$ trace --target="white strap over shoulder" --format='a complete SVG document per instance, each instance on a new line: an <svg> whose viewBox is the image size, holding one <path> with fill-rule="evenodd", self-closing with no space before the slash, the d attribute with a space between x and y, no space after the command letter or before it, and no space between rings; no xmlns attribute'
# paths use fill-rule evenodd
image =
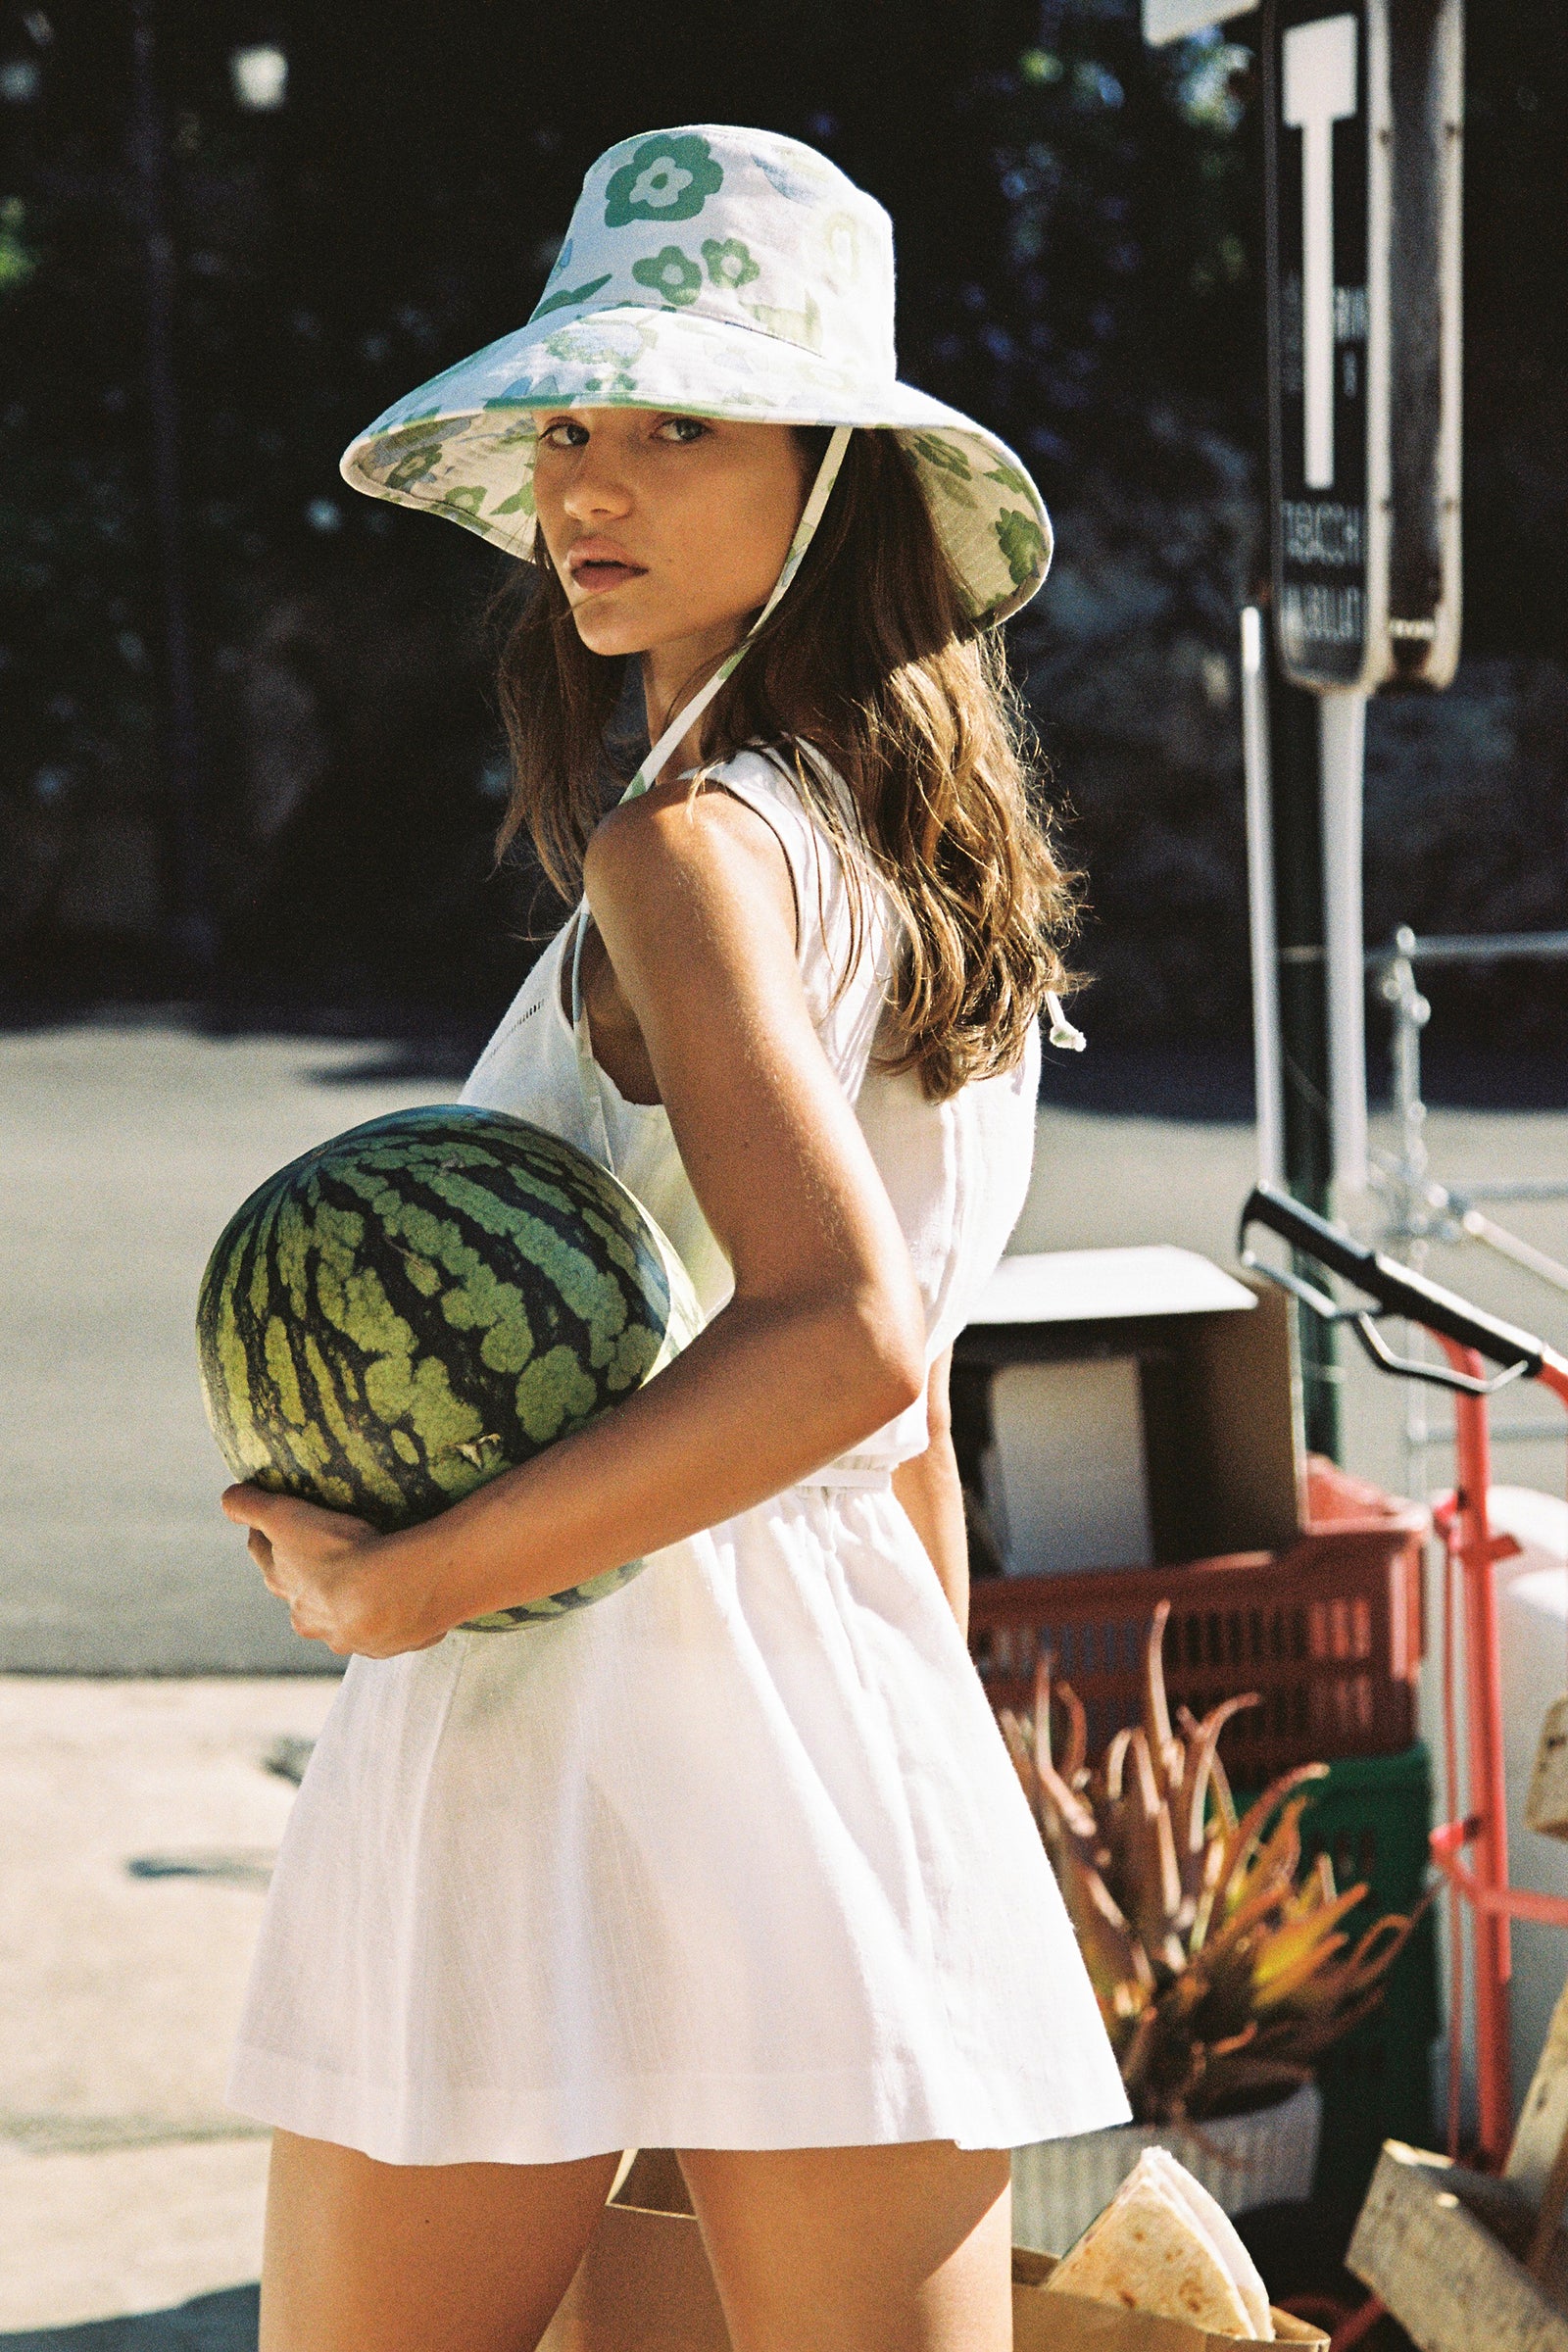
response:
<svg viewBox="0 0 1568 2352"><path fill-rule="evenodd" d="M851 439L852 428L842 425L834 428L795 532L778 579L755 622L699 692L672 717L622 793L622 803L642 795L658 779L666 760L729 678L795 577L822 516ZM614 1173L599 1075L594 1058L581 986L581 959L590 915L586 897L577 907L571 965L571 1011L580 1085L595 1150L610 1172Z"/></svg>
<svg viewBox="0 0 1568 2352"><path fill-rule="evenodd" d="M797 573L822 516L848 448L852 427L835 426L777 581L755 622L706 684L670 721L625 789L622 802L639 796L657 780L666 760L734 671L753 640L776 608Z"/></svg>

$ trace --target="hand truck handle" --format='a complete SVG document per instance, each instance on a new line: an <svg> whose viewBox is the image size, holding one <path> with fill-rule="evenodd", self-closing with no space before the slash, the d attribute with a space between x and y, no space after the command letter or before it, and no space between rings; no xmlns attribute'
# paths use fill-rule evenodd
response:
<svg viewBox="0 0 1568 2352"><path fill-rule="evenodd" d="M1502 1380L1540 1377L1546 1351L1539 1339L1480 1310L1455 1294L1373 1250L1273 1186L1261 1183L1251 1191L1241 1215L1237 1247L1243 1263L1277 1282L1326 1319L1350 1321L1368 1351L1381 1366L1483 1394L1502 1382L1478 1383L1437 1367L1395 1358L1374 1329L1367 1309L1342 1308L1333 1298L1296 1277L1261 1263L1248 1247L1247 1235L1253 1224L1266 1226L1298 1251L1352 1284L1376 1302L1376 1313L1398 1315L1506 1367Z"/></svg>

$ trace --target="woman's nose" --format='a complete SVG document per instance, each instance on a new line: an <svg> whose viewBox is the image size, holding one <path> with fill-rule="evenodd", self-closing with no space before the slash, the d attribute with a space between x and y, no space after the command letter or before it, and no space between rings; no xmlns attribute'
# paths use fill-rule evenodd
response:
<svg viewBox="0 0 1568 2352"><path fill-rule="evenodd" d="M633 504L628 488L618 478L614 468L586 451L580 466L575 469L563 501L566 513L577 521L625 516Z"/></svg>

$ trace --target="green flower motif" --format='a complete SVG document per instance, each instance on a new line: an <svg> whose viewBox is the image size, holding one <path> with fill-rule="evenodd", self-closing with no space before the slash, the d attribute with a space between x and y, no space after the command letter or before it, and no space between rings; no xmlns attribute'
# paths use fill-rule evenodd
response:
<svg viewBox="0 0 1568 2352"><path fill-rule="evenodd" d="M1009 569L1014 588L1021 588L1041 574L1046 561L1046 545L1043 533L1034 515L1008 509L998 517L996 528L998 544Z"/></svg>
<svg viewBox="0 0 1568 2352"><path fill-rule="evenodd" d="M494 509L491 519L519 513L532 518L536 512L535 496L531 476L525 476L512 495Z"/></svg>
<svg viewBox="0 0 1568 2352"><path fill-rule="evenodd" d="M636 281L661 294L668 305L683 308L696 299L702 285L702 271L698 265L677 246L670 244L657 254L632 264L631 274Z"/></svg>
<svg viewBox="0 0 1568 2352"><path fill-rule="evenodd" d="M824 256L830 270L846 282L852 283L860 275L860 227L854 216L845 212L834 213L822 225L821 238Z"/></svg>
<svg viewBox="0 0 1568 2352"><path fill-rule="evenodd" d="M426 432L408 447L400 434L388 434L379 445L375 456L384 464L387 459L393 460L381 476L382 486L389 492L402 491L432 474L443 458L445 436L430 437Z"/></svg>
<svg viewBox="0 0 1568 2352"><path fill-rule="evenodd" d="M992 468L988 469L984 478L1018 496L1029 496L1032 485L1022 471L998 460Z"/></svg>
<svg viewBox="0 0 1568 2352"><path fill-rule="evenodd" d="M571 366L618 365L622 367L632 366L654 339L641 325L628 321L616 321L607 325L602 319L592 318L558 328L547 340L545 348L553 358Z"/></svg>
<svg viewBox="0 0 1568 2352"><path fill-rule="evenodd" d="M920 458L939 472L944 472L962 482L968 482L973 476L968 459L949 443L930 434L916 433L910 437Z"/></svg>
<svg viewBox="0 0 1568 2352"><path fill-rule="evenodd" d="M434 503L433 511L484 535L488 535L491 524L480 515L486 495L485 488L477 485L462 485L448 490Z"/></svg>
<svg viewBox="0 0 1568 2352"><path fill-rule="evenodd" d="M723 182L723 169L712 158L709 143L697 134L648 139L636 149L630 161L612 174L607 188L605 223L608 227L623 226L635 220L671 221L695 218Z"/></svg>
<svg viewBox="0 0 1568 2352"><path fill-rule="evenodd" d="M754 303L742 305L766 332L818 353L822 350L821 320L817 305L811 293L807 290L805 312L794 312L771 306Z"/></svg>
<svg viewBox="0 0 1568 2352"><path fill-rule="evenodd" d="M710 239L703 241L702 250L710 281L715 285L733 290L756 279L761 271L746 244L737 237L721 241Z"/></svg>

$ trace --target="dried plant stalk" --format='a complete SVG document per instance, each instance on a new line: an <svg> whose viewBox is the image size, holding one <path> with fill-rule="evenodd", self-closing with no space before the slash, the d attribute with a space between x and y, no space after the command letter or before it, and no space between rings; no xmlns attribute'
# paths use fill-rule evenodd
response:
<svg viewBox="0 0 1568 2352"><path fill-rule="evenodd" d="M1002 1713L1004 1737L1057 1876L1136 2115L1141 2122L1196 2119L1261 2103L1307 2080L1319 2055L1374 2008L1427 1900L1412 1915L1387 1914L1352 1943L1345 1924L1368 1891L1361 1883L1340 1891L1327 1854L1303 1865L1299 1825L1308 1782L1325 1777L1327 1766L1307 1763L1278 1778L1239 1819L1216 1748L1220 1732L1236 1711L1259 1703L1255 1693L1226 1699L1199 1723L1183 1708L1172 1723L1163 1677L1163 1638L1169 1603L1155 1610L1146 1652L1141 1721L1113 1737L1098 1766L1089 1767L1086 1710L1047 1657L1040 1661L1030 1716ZM1053 1753L1053 1713L1065 1721L1058 1761Z"/></svg>

